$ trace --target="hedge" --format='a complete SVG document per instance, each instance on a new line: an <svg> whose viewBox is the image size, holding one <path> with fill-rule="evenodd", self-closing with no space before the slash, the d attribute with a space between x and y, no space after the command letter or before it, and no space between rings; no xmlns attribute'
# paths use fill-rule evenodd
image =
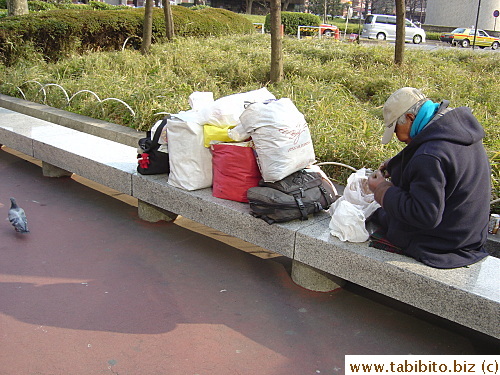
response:
<svg viewBox="0 0 500 375"><path fill-rule="evenodd" d="M281 12L281 21L284 26L284 33L288 35L297 35L298 26L319 26L321 21L320 17L316 15L307 13L291 12ZM270 26L270 14L268 14L265 19L265 25L264 23L265 30L269 31L271 27Z"/></svg>
<svg viewBox="0 0 500 375"><path fill-rule="evenodd" d="M72 54L98 50L116 50L121 49L126 39L132 36L142 37L143 29L144 9L128 8L130 9L101 11L91 10L54 10L13 17L7 17L0 19L0 61L6 65L11 65L21 58L34 53L41 53L45 60L54 61ZM172 6L175 35L180 36L217 36L231 34L248 34L254 32L254 28L251 22L244 17L233 12L221 9L209 8L194 11L181 6ZM155 8L153 12L153 43L165 37L165 29L163 9Z"/></svg>

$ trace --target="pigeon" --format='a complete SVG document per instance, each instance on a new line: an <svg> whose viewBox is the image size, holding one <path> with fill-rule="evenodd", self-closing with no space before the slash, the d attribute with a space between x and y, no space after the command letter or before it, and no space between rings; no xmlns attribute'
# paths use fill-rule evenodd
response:
<svg viewBox="0 0 500 375"><path fill-rule="evenodd" d="M22 208L18 206L14 198L10 198L11 203L11 207L8 213L8 218L11 223L15 228L16 232L23 233L29 233L29 230L27 226L27 220L25 212Z"/></svg>

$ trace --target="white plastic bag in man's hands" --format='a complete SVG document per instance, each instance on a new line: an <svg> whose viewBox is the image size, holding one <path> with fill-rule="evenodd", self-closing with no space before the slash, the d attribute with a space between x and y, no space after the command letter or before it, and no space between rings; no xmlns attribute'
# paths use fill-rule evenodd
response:
<svg viewBox="0 0 500 375"><path fill-rule="evenodd" d="M362 168L353 173L349 177L344 192L344 196L346 200L362 209L366 208L368 205L374 201L374 195L371 191L368 186L368 175L372 172L364 168Z"/></svg>
<svg viewBox="0 0 500 375"><path fill-rule="evenodd" d="M332 217L330 224L330 233L343 241L358 242L363 242L369 239L369 234L365 227L366 218L372 215L380 206L374 199L374 194L369 190L367 182L368 178L368 173L366 169L362 168L354 173L348 178L346 186L344 190L344 195L333 204L328 211Z"/></svg>

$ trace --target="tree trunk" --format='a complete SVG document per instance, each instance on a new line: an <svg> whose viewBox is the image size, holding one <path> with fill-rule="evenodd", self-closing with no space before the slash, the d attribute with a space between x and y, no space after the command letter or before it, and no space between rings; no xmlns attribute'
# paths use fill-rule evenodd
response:
<svg viewBox="0 0 500 375"><path fill-rule="evenodd" d="M144 56L150 52L152 37L152 22L153 4L153 0L146 0L145 5L145 10L143 30L143 38L141 48L141 52Z"/></svg>
<svg viewBox="0 0 500 375"><path fill-rule="evenodd" d="M173 19L170 2L169 0L163 0L164 15L166 30L166 36L169 41L173 39L174 35L174 26Z"/></svg>
<svg viewBox="0 0 500 375"><path fill-rule="evenodd" d="M405 0L396 0L396 15L397 19L396 24L396 33L395 54L395 58L394 60L395 64L399 65L403 64L404 59L405 41Z"/></svg>
<svg viewBox="0 0 500 375"><path fill-rule="evenodd" d="M281 0L271 0L270 18L271 28L271 56L270 79L271 83L276 83L282 81L283 77L283 58L282 43L281 20Z"/></svg>
<svg viewBox="0 0 500 375"><path fill-rule="evenodd" d="M246 14L252 14L252 12L253 0L246 0Z"/></svg>
<svg viewBox="0 0 500 375"><path fill-rule="evenodd" d="M10 16L17 16L27 14L29 13L27 0L7 0L7 8L8 12L7 15Z"/></svg>

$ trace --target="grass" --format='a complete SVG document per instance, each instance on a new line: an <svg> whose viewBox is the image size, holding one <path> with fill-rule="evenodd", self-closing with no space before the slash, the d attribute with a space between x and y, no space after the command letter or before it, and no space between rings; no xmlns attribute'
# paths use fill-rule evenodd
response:
<svg viewBox="0 0 500 375"><path fill-rule="evenodd" d="M221 38L178 38L171 43L153 45L152 54L146 57L133 50L118 52L100 52L72 57L54 64L45 63L34 54L32 59L8 68L0 65L0 93L20 97L19 86L30 101L43 102L39 84L26 81L35 80L42 84L57 83L65 88L70 96L80 90L93 90L101 99L112 97L123 100L135 110L135 117L119 102L109 101L100 106L92 95L84 93L75 98L68 108L62 90L55 86L48 87L46 104L142 130L148 129L161 116L161 112L175 113L189 109L188 98L193 91L212 91L215 98L266 86L277 97L290 97L306 118L310 126L318 160L343 162L357 168L365 167L376 168L381 162L401 149L402 145L398 141L382 147L380 140L383 126L381 105L392 92L403 86L419 87L434 101L448 99L454 107L465 105L471 107L488 134L484 141L491 159L494 190L494 198L500 197L500 105L500 91L498 85L498 74L500 67L498 52L490 53L459 49L431 51L406 50L406 64L398 68L393 65L393 48L386 46L371 46L314 39L298 40L286 37L283 42L285 81L269 86L270 44L269 35L256 34ZM327 173L344 183L349 171L331 169Z"/></svg>

